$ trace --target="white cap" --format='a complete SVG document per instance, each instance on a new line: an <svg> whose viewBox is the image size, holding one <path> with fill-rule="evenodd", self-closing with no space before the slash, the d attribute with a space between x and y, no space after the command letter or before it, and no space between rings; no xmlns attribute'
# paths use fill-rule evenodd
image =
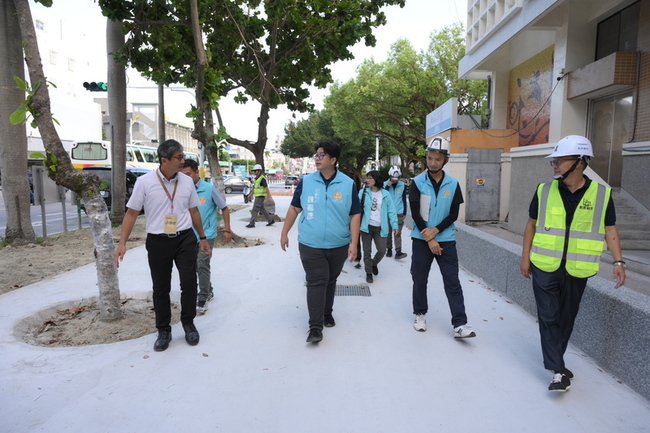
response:
<svg viewBox="0 0 650 433"><path fill-rule="evenodd" d="M445 155L449 155L450 151L450 146L448 141L444 138L440 136L435 136L432 140L428 145L426 150L429 152L437 152Z"/></svg>
<svg viewBox="0 0 650 433"><path fill-rule="evenodd" d="M262 166L260 164L256 164L253 168L253 171L260 170L262 170Z"/></svg>
<svg viewBox="0 0 650 433"><path fill-rule="evenodd" d="M393 165L388 172L389 176L392 177L398 178L402 175L400 167L396 165Z"/></svg>
<svg viewBox="0 0 650 433"><path fill-rule="evenodd" d="M547 158L553 158L567 156L577 155L581 157L593 157L593 150L591 142L585 137L577 135L570 135L561 139L556 145L553 151Z"/></svg>

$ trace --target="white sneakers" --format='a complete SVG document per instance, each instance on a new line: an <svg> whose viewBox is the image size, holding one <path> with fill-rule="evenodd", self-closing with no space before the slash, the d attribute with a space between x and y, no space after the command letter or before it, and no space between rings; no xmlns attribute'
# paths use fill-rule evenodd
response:
<svg viewBox="0 0 650 433"><path fill-rule="evenodd" d="M469 325L462 325L457 327L453 329L454 338L468 338L475 337L476 334ZM416 331L421 332L425 332L427 328L426 323L426 318L425 314L416 314L414 324L413 326Z"/></svg>
<svg viewBox="0 0 650 433"><path fill-rule="evenodd" d="M454 337L457 338L469 338L477 336L470 326L466 325L462 325L455 328L454 329Z"/></svg>
<svg viewBox="0 0 650 433"><path fill-rule="evenodd" d="M415 316L414 329L417 331L421 332L425 332L426 330L426 318L424 314L418 314Z"/></svg>

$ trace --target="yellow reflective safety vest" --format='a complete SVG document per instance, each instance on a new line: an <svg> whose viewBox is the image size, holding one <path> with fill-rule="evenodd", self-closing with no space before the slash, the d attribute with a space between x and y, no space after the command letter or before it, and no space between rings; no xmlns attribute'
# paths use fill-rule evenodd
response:
<svg viewBox="0 0 650 433"><path fill-rule="evenodd" d="M267 192L267 188L261 186L261 183L264 178L264 176L262 175L255 179L254 184L254 197L264 197L268 196Z"/></svg>
<svg viewBox="0 0 650 433"><path fill-rule="evenodd" d="M598 272L604 244L605 227L604 223L606 207L609 202L611 194L611 189L592 181L576 209L570 227L566 227L566 212L559 188L559 180L548 183L540 184L537 189L538 207L538 217L530 255L531 262L539 269L546 272L553 272L560 267L563 257L566 257L565 270L574 277L583 278L591 277Z"/></svg>

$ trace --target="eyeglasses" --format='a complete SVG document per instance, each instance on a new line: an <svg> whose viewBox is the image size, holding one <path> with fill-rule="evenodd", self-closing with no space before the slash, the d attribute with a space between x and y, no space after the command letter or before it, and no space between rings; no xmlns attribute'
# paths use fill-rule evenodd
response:
<svg viewBox="0 0 650 433"><path fill-rule="evenodd" d="M317 160L323 159L323 158L328 155L324 153L317 153L313 155L313 158Z"/></svg>
<svg viewBox="0 0 650 433"><path fill-rule="evenodd" d="M579 158L574 158L570 159L558 159L549 161L550 165L557 167L558 166L567 161L577 161L581 159Z"/></svg>
<svg viewBox="0 0 650 433"><path fill-rule="evenodd" d="M186 158L186 155L184 154L180 154L182 155L173 156L170 158L179 159L177 160L182 160Z"/></svg>

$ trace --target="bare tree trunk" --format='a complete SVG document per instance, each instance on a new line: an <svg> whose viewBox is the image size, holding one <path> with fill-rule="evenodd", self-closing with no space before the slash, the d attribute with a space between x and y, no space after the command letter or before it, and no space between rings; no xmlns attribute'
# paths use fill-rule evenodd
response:
<svg viewBox="0 0 650 433"><path fill-rule="evenodd" d="M125 67L116 62L112 53L118 51L124 44L124 36L121 31L121 23L107 19L106 35L107 47L107 61L108 69L107 74L109 86L108 91L108 103L111 129L112 153L112 195L111 220L117 223L121 223L124 217L125 211L126 180L126 82Z"/></svg>
<svg viewBox="0 0 650 433"><path fill-rule="evenodd" d="M0 141L0 171L2 175L3 196L7 219L5 238L9 243L18 245L36 242L35 234L31 224L30 207L30 188L28 180L27 141L25 124L13 125L9 121L10 114L25 102L25 92L18 88L13 78L15 76L24 81L25 77L20 35L20 28L16 13L15 7L12 1L2 1L0 5Z"/></svg>
<svg viewBox="0 0 650 433"><path fill-rule="evenodd" d="M113 320L121 317L119 297L119 283L113 257L115 249L110 221L105 203L99 192L99 179L95 176L75 170L72 166L69 157L62 144L54 125L50 108L50 100L36 38L34 25L28 0L14 0L21 31L26 62L28 67L32 88L38 87L33 96L30 106L42 138L47 155L46 163L49 177L57 183L70 189L80 195L88 215L95 245L99 293L100 319Z"/></svg>

